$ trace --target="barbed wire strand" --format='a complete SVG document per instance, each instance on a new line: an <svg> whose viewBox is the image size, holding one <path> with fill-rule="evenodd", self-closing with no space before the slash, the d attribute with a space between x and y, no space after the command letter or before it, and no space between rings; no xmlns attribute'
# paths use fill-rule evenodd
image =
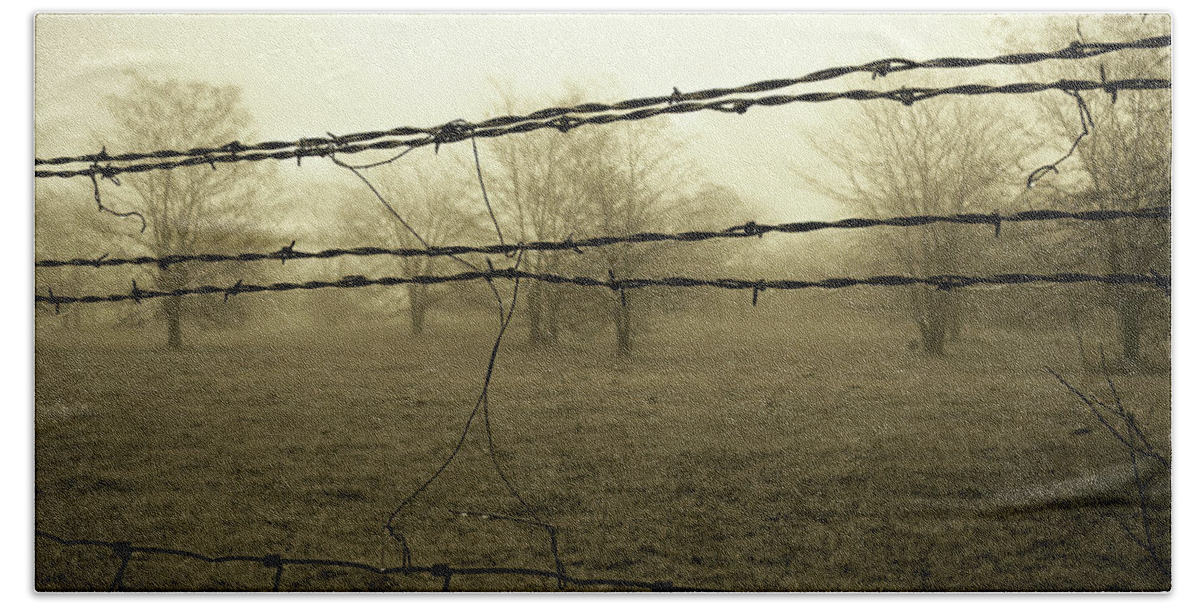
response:
<svg viewBox="0 0 1200 608"><path fill-rule="evenodd" d="M800 84L831 80L854 73L870 73L873 78L894 73L920 69L970 68L992 65L1023 65L1052 60L1079 60L1123 50L1164 48L1172 45L1170 35L1127 42L1091 43L1076 41L1058 51L1016 53L981 59L975 58L950 57L921 61L898 58L880 59L862 64L822 69L797 78L766 80L734 87L707 89L684 94L675 89L671 95L637 98L609 104L590 102L571 106L546 108L523 115L500 116L474 123L475 128L501 127L530 121L561 117L571 114L584 114L641 109L648 107L710 100L737 94L768 92ZM216 147L198 147L186 150L160 150L152 152L136 152L111 156L104 154L65 156L35 160L35 165L54 165L108 161L125 162L155 158L204 157L216 154L273 151L285 148L313 147L367 142L388 137L423 135L434 136L439 127L396 127L388 130L363 132L340 136L327 133L328 138L306 138L290 141L271 141L248 145L235 141Z"/></svg>
<svg viewBox="0 0 1200 608"><path fill-rule="evenodd" d="M755 98L735 98L705 102L683 102L624 113L598 114L579 117L563 115L552 119L527 121L504 127L486 127L468 123L469 128L447 128L451 123L417 138L388 139L366 143L354 144L321 141L320 145L306 145L274 152L243 153L236 151L218 155L208 155L154 163L140 163L105 167L104 171L112 175L170 169L206 164L296 159L307 157L326 157L332 154L352 154L365 151L445 145L474 137L491 138L552 128L565 133L586 124L606 124L621 121L637 121L667 114L683 114L709 110L742 115L755 106L771 107L797 103L821 103L839 100L863 101L890 100L910 106L918 102L946 95L961 96L1032 94L1049 91L1082 91L1163 90L1172 87L1169 79L1131 79L1100 81L1062 79L1054 82L1029 82L1000 85L968 84L939 88L902 88L884 91L859 89L840 92L818 92L793 95L777 95ZM89 167L71 170L35 170L36 178L86 176L95 174L99 169Z"/></svg>
<svg viewBox="0 0 1200 608"><path fill-rule="evenodd" d="M614 587L652 591L719 591L715 589L677 586L670 581L647 581L622 579L580 578L552 571L518 567L457 567L444 564L421 566L381 567L351 560L311 558L288 558L276 553L259 556L241 555L210 556L199 552L169 548L135 545L130 543L87 539L69 539L36 529L35 536L68 547L92 547L109 549L122 561L109 589L121 591L130 558L135 554L171 556L213 564L236 563L257 564L273 570L273 591L279 591L282 571L285 566L312 566L337 567L364 571L382 575L410 575L425 574L444 581L454 576L505 575L520 575L555 580L564 585L568 584L581 587Z"/></svg>
<svg viewBox="0 0 1200 608"><path fill-rule="evenodd" d="M806 221L778 224L759 224L753 221L718 231L691 231L671 233L643 232L621 236L610 236L478 246L465 245L431 246L424 248L393 248L379 247L333 248L310 252L286 248L271 252L227 254L206 253L159 256L113 257L106 255L96 258L48 259L35 261L35 267L46 268L70 266L99 267L131 265L155 265L163 267L190 262L208 263L306 259L325 259L346 256L444 256L470 254L499 254L512 255L520 251L573 251L581 253L583 249L616 245L661 242L694 242L715 239L743 238L772 233L797 234L829 229L859 229L875 227L914 227L940 223L995 226L997 230L1002 223L1011 223L1065 220L1100 222L1130 219L1170 219L1172 209L1168 206L1131 210L1110 209L1106 210L1074 211L1044 209L1009 213L899 216L890 218L851 218L833 221Z"/></svg>
<svg viewBox="0 0 1200 608"><path fill-rule="evenodd" d="M389 277L371 280L361 276L345 277L340 281L311 281L303 283L275 283L268 285L246 285L240 280L231 287L223 289L210 286L177 289L171 291L141 290L133 280L131 293L105 296L56 296L51 289L47 297L35 296L35 302L52 302L57 312L63 303L131 300L140 304L143 299L221 292L225 299L239 293L304 289L364 287L370 285L433 284L457 281L484 280L495 294L499 308L499 328L489 360L481 392L456 445L445 462L392 512L385 525L386 530L402 545L404 572L413 571L411 553L406 537L392 525L398 515L450 465L461 450L476 414L482 411L489 455L493 466L510 493L530 516L529 520L502 515L473 514L484 518L510 521L540 526L548 532L556 570L551 576L562 589L569 579L557 551L556 528L540 520L532 508L522 497L506 474L497 457L489 412L489 388L500 346L517 304L520 282L523 278L554 283L608 288L625 302L625 290L655 286L670 287L717 287L729 289L753 289L755 305L759 292L766 289L839 288L860 285L900 286L921 284L947 290L974 286L1042 282L1060 283L1095 282L1114 284L1152 283L1169 293L1170 279L1153 272L1149 275L1091 275L1076 273L1061 273L1053 275L994 275L982 277L947 275L924 278L892 276L871 277L867 279L837 278L815 282L784 280L770 281L747 281L739 279L698 279L686 277L670 277L658 279L617 279L610 268L608 280L521 271L519 267L525 251L534 249L519 243L513 248L506 244L486 191L479 158L476 135L491 137L552 127L564 132L584 124L603 124L620 120L639 120L662 114L714 110L741 114L758 105L772 106L801 101L816 102L843 99L863 100L888 99L911 105L917 101L948 94L971 95L998 93L1028 93L1057 88L1077 99L1081 117L1091 118L1079 90L1095 90L1087 81L1060 81L1056 83L1029 83L991 87L984 85L965 85L940 89L900 89L882 92L856 91L786 96L778 95L755 99L734 99L702 104L692 100L701 98L681 94L677 88L665 102L667 107L620 114L599 114L582 118L568 117L569 109L562 109L552 120L534 121L519 119L511 123L468 123L460 119L434 129L418 130L410 134L424 132L427 137L405 141L389 140L366 145L347 144L357 136L306 139L280 147L294 148L270 154L239 154L250 149L269 150L268 143L246 148L235 141L219 149L227 156L213 157L211 149L175 162L122 166L100 166L98 158L93 159L91 166L74 174L90 176L98 208L119 217L138 216L142 221L142 232L146 227L145 217L137 212L119 213L105 207L100 198L98 177L120 184L116 176L120 173L173 168L205 163L216 169L216 162L235 162L295 157L297 161L309 156L328 156L336 164L353 172L388 210L424 247L424 255L447 255L470 268L471 272L444 276L422 275L407 278ZM487 272L458 257L458 253L441 248L439 253L402 217L375 186L359 170L394 162L414 149L433 143L436 154L441 144L467 139L471 140L476 170L484 202L497 233L500 249L507 254L516 253L517 261L510 269L496 270L487 259ZM353 165L339 161L335 154L399 147L408 146L401 153L381 162ZM1118 90L1168 88L1171 82L1145 79L1107 82L1102 66L1100 87L1112 94L1114 101ZM260 557L207 558L226 560L254 561L274 570L273 588L278 591L285 563L315 563L321 560L286 560L277 554ZM429 574L443 579L443 590L449 589L452 576L473 571L494 573L523 571L545 575L546 571L498 568L455 570L444 564L429 566ZM121 562L109 589L119 590L130 559L135 552L155 552L147 548L137 548L127 543L108 543ZM882 60L871 67L874 76L886 76L888 72L925 67L901 60ZM1057 165L1070 156L1088 131L1088 124L1084 121L1082 133L1065 156L1054 164L1040 168L1030 176L1027 185L1031 187L1036 178L1051 171L1057 172ZM771 230L763 230L753 222L722 231L721 236L758 236ZM497 279L513 280L513 288L506 314L504 301L493 282ZM282 262L295 257L294 242L274 254ZM998 234L1001 221L999 213L993 213L987 222L964 221L959 223L986 223L995 225ZM69 177L68 172L35 172L36 177ZM482 134L477 131L484 124L494 125L515 124L510 128L492 128ZM567 239L556 246L580 251L580 245ZM54 161L72 162L64 157L47 161L37 160L35 164L61 164ZM155 262L162 267L178 262L160 258ZM701 233L680 233L664 240L686 240L679 235ZM165 156L188 156L167 150ZM600 112L605 110L592 106L587 112ZM601 237L621 241L632 237ZM218 261L193 257L187 261ZM155 152L140 158L163 157ZM864 227L832 224L823 227ZM1077 53L1085 45L1072 44ZM100 265L102 257L86 265ZM111 157L102 149L101 156L112 161ZM1069 89L1067 83L1084 85ZM51 537L65 544L72 541ZM90 545L100 541L79 541ZM721 95L744 91L730 90Z"/></svg>
<svg viewBox="0 0 1200 608"><path fill-rule="evenodd" d="M618 290L640 289L652 287L681 288L709 287L733 290L766 290L837 289L861 286L893 287L922 285L947 290L996 285L1014 285L1036 283L1072 284L1077 283L1100 283L1112 285L1152 285L1169 293L1172 277L1154 272L1147 274L1114 273L1108 274L1068 273L1039 274L1013 273L976 276L951 274L922 277L895 275L881 275L864 278L838 277L812 281L792 279L754 280L728 278L710 279L685 277L603 279L547 273L536 273L509 268L447 275L419 275L408 277L383 277L371 279L360 275L346 276L338 280L315 280L303 282L279 282L268 284L248 284L240 282L228 287L208 285L170 290L142 290L134 283L131 292L102 295L71 296L35 294L35 302L52 304L94 303L132 301L139 303L144 300L166 297L204 295L230 296L249 293L422 284L427 285L500 279L509 280L532 280L555 284Z"/></svg>

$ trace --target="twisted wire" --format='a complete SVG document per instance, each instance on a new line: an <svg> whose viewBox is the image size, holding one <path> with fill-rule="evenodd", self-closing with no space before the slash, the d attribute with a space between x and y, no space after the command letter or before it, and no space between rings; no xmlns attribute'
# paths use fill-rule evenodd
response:
<svg viewBox="0 0 1200 608"><path fill-rule="evenodd" d="M822 69L797 78L764 80L740 86L712 88L688 93L675 92L671 95L636 98L608 104L592 102L572 106L550 107L526 114L501 116L469 124L475 130L509 126L520 123L583 114L641 109L647 107L710 100L737 94L768 92L801 84L830 80L854 73L870 73L874 77L918 69L945 69L978 67L992 65L1023 65L1051 60L1080 60L1122 50L1163 48L1171 46L1171 36L1160 36L1125 42L1100 42L1088 43L1076 41L1058 51L1005 54L990 58L972 58L950 57L919 61L897 58L880 59L862 64ZM57 165L75 163L126 162L156 158L199 157L207 164L203 158L224 153L265 152L291 148L304 148L361 143L389 137L407 137L419 135L438 137L445 126L423 128L407 126L335 136L303 138L297 141L270 141L247 145L236 141L214 147L197 147L185 150L162 150L111 155L105 153L35 159L35 165Z"/></svg>
<svg viewBox="0 0 1200 608"><path fill-rule="evenodd" d="M640 109L631 112L572 116L564 114L550 119L532 120L507 126L489 127L454 121L432 134L422 131L423 137L387 139L363 143L320 142L301 145L292 142L289 149L245 153L245 146L228 144L219 152L160 162L99 166L95 165L73 170L35 170L35 178L91 176L99 173L108 176L201 165L215 166L219 163L247 162L271 159L282 160L358 153L363 151L443 145L473 138L491 138L552 128L564 133L583 125L642 120L666 114L683 114L705 111L743 114L754 106L772 107L796 103L819 103L841 100L863 101L888 100L910 105L917 102L948 95L961 96L1029 94L1055 90L1065 92L1103 90L1109 93L1127 90L1158 90L1171 88L1169 79L1080 80L1063 79L1053 82L1031 82L1000 85L968 84L939 88L902 88L884 91L859 89L840 92L820 92L752 98L733 98L702 102L685 101L663 106Z"/></svg>
<svg viewBox="0 0 1200 608"><path fill-rule="evenodd" d="M1102 222L1129 219L1169 219L1172 213L1169 206L1132 210L1094 210L1088 211L1034 210L1011 213L897 216L890 218L851 218L834 221L806 221L777 224L759 224L752 222L718 231L644 232L621 236L611 235L577 239L552 240L477 246L471 245L434 246L415 248L393 248L369 246L349 248L331 248L313 252L297 251L293 245L271 252L175 254L160 256L112 257L37 260L34 266L42 268L71 266L96 268L129 265L154 265L165 268L172 265L189 262L211 263L306 259L326 259L347 256L450 256L466 254L514 254L520 251L575 251L624 244L667 242L696 242L714 239L744 238L777 232L795 234L830 229L856 229L885 226L898 227L914 227L940 223L993 226L998 231L1002 223L1066 220Z"/></svg>

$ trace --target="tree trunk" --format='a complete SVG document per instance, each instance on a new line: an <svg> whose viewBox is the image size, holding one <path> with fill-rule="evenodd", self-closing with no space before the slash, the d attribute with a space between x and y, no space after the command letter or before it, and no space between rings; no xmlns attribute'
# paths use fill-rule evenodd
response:
<svg viewBox="0 0 1200 608"><path fill-rule="evenodd" d="M542 328L542 318L539 294L539 290L535 288L530 290L527 304L528 308L529 322L529 341L531 345L539 346L545 343L545 339Z"/></svg>
<svg viewBox="0 0 1200 608"><path fill-rule="evenodd" d="M170 296L164 304L167 321L167 344L170 349L180 349L182 345L181 306L181 298L178 296Z"/></svg>
<svg viewBox="0 0 1200 608"><path fill-rule="evenodd" d="M914 296L915 318L920 334L922 349L926 354L939 357L946 356L945 348L952 323L956 323L954 310L956 303L953 299L951 294L943 290L934 290L923 288L917 288Z"/></svg>
<svg viewBox="0 0 1200 608"><path fill-rule="evenodd" d="M1125 367L1135 367L1141 363L1140 345L1144 326L1142 311L1148 295L1144 292L1121 286L1114 286L1111 293L1117 318L1117 327L1122 347L1121 358ZM1143 268L1143 254L1133 248L1140 235L1116 229L1112 232L1108 250L1110 272L1115 273L1125 272L1126 263L1134 268Z"/></svg>
<svg viewBox="0 0 1200 608"><path fill-rule="evenodd" d="M423 293L422 286L410 286L408 291L411 333L415 336L423 335L426 315L428 308L427 296Z"/></svg>
<svg viewBox="0 0 1200 608"><path fill-rule="evenodd" d="M560 303L557 294L547 289L544 293L545 310L544 314L545 336L548 344L558 344L560 336Z"/></svg>
<svg viewBox="0 0 1200 608"><path fill-rule="evenodd" d="M615 304L614 317L614 324L616 336L616 353L618 357L627 357L631 355L633 347L632 342L632 319L629 307L618 302Z"/></svg>

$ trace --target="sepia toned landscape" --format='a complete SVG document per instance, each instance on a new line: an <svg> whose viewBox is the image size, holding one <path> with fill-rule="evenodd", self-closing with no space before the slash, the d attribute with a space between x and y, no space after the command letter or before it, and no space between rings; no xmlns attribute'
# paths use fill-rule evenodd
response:
<svg viewBox="0 0 1200 608"><path fill-rule="evenodd" d="M1163 14L347 15L40 15L35 18L35 588L40 591L1160 591L1171 590L1171 20Z"/></svg>

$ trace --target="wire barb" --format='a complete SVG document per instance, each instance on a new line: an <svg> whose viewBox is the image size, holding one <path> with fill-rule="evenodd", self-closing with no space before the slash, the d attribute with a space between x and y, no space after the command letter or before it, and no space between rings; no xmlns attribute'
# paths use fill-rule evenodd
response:
<svg viewBox="0 0 1200 608"><path fill-rule="evenodd" d="M428 566L410 565L389 568L349 560L317 558L293 559L277 555L257 557L250 555L222 555L212 556L192 551L172 548L133 545L129 543L87 539L67 539L35 528L35 537L67 547L98 547L110 549L122 562L109 588L110 592L119 590L127 565L133 555L160 556L201 562L209 564L242 563L276 569L277 574L285 566L312 566L364 571L387 576L396 574L408 576L427 575L445 582L450 576L475 576L520 575L555 580L561 583L584 587L639 589L650 591L714 591L706 588L677 586L669 581L651 581L573 577L563 572L520 567L493 566L483 567L457 567L443 563Z"/></svg>
<svg viewBox="0 0 1200 608"><path fill-rule="evenodd" d="M1119 88L1108 86L1108 82L1105 70L1105 66L1102 62L1099 67L1100 77L1100 81L1104 86L1104 90L1110 95L1112 104L1116 104Z"/></svg>
<svg viewBox="0 0 1200 608"><path fill-rule="evenodd" d="M239 279L236 283L225 291L223 301L228 302L230 295L236 295L242 291L241 288L243 283L243 279Z"/></svg>
<svg viewBox="0 0 1200 608"><path fill-rule="evenodd" d="M282 265L286 264L287 259L294 257L294 248L297 240L292 240L290 244L279 249L275 254L280 260Z"/></svg>
<svg viewBox="0 0 1200 608"><path fill-rule="evenodd" d="M118 591L122 590L123 584L123 578L132 555L131 543L126 542L111 543L111 549L113 553L120 561L119 565L112 582L109 587L109 591Z"/></svg>
<svg viewBox="0 0 1200 608"><path fill-rule="evenodd" d="M47 287L48 291L49 301L53 303L54 311L56 315L60 314L60 304L59 299L55 298L54 293L52 287Z"/></svg>
<svg viewBox="0 0 1200 608"><path fill-rule="evenodd" d="M804 221L770 225L751 222L718 231L690 231L674 233L645 232L628 235L608 235L576 240L573 233L561 241L537 241L514 244L477 246L469 245L423 246L419 248L394 248L374 247L336 248L312 252L292 250L287 259L324 259L346 256L365 256L388 255L400 257L423 256L457 256L470 253L507 255L521 251L572 251L582 254L582 248L599 248L623 244L641 244L657 242L694 242L712 239L760 236L769 232L797 234L829 229L861 229L880 226L913 227L940 223L994 225L999 222L1059 221L1064 220L1103 222L1127 219L1170 219L1171 213L1169 205L1132 210L1110 209L1075 211L1044 209L1002 214L973 214L900 216L889 218L851 218L834 221ZM214 253L182 254L160 257L147 256L107 259L107 254L99 259L87 258L38 260L34 267L86 266L91 267L155 264L165 261L172 265L184 262L220 263L225 262L248 262L280 259L280 251L264 253L218 254ZM390 205L383 201L395 216L403 221Z"/></svg>
<svg viewBox="0 0 1200 608"><path fill-rule="evenodd" d="M261 563L264 567L274 569L275 571L274 575L272 591L278 592L280 588L280 582L284 565L282 556L278 554L269 554L261 557Z"/></svg>
<svg viewBox="0 0 1200 608"><path fill-rule="evenodd" d="M336 153L353 154L371 150L420 147L432 144L437 154L442 144L457 142L471 137L490 138L551 128L564 132L584 124L606 124L621 121L638 121L661 115L713 111L742 114L755 105L772 107L798 103L823 103L839 100L861 101L890 100L910 106L917 102L942 96L963 96L1033 94L1047 91L1134 90L1163 90L1172 88L1170 79L1135 78L1112 81L1062 80L1051 82L1022 82L1000 85L968 84L939 88L902 88L888 91L861 89L833 92L817 92L788 95L779 94L753 98L714 99L710 101L688 101L667 105L668 98L655 98L655 104L629 105L585 104L576 108L551 108L522 117L509 117L473 123L458 120L439 127L422 129L401 127L359 138L344 136L344 141L357 141L339 146ZM263 151L245 155L229 154L207 157L196 152L164 151L123 156L131 159L179 156L179 159L154 162L136 162L106 169L112 173L139 172L170 169L212 162L232 162L298 158L302 156L333 156L333 150L324 146L270 142L258 145ZM57 170L35 169L35 178L59 177L64 178L94 174L94 168ZM565 112L574 112L586 107L581 116L566 116ZM614 109L613 113L594 113L601 107ZM701 99L703 95L692 93L688 98ZM59 164L48 161L34 161L38 164ZM641 108L624 112L629 107Z"/></svg>
<svg viewBox="0 0 1200 608"><path fill-rule="evenodd" d="M998 239L1003 221L1036 221L1066 219L1097 221L1128 218L1169 217L1169 207L1132 211L1110 210L1077 213L1060 211L922 216L761 225L753 221L718 232L644 233L573 240L507 244L486 190L476 139L554 128L564 133L581 125L641 120L664 114L680 114L705 110L743 114L751 107L847 100L886 100L908 105L942 95L1026 94L1058 90L1076 99L1082 131L1064 157L1031 173L1027 188L1067 160L1096 125L1080 91L1104 90L1115 104L1118 91L1170 89L1171 81L1158 79L1109 80L1102 63L1099 82L1070 80L1018 83L996 86L972 84L940 88L900 88L888 91L853 90L729 99L732 94L765 92L798 83L830 79L856 72L870 73L872 79L911 69L1023 64L1050 59L1078 59L1123 49L1169 46L1169 36L1129 43L1091 44L1078 41L1058 53L1011 55L985 60L951 58L921 62L892 58L844 68L833 68L802 77L684 94L675 86L670 96L606 104L584 104L566 108L550 108L522 116L499 117L473 124L461 118L427 130L401 126L388 131L271 142L247 146L235 141L220 147L109 156L104 147L99 154L79 158L35 159L35 166L90 162L85 169L57 171L35 170L35 177L90 176L98 209L120 217L139 216L146 231L146 217L135 211L119 214L101 203L99 181L106 179L120 187L119 174L206 164L216 171L216 163L295 158L298 168L306 156L328 157L337 165L352 170L422 245L422 249L353 248L308 253L295 251L296 241L270 254L206 254L110 259L107 254L93 260L42 260L36 267L85 265L95 267L152 263L163 269L180 262L249 261L267 259L328 258L344 255L448 256L470 269L460 274L370 278L351 274L337 280L246 284L239 278L233 285L141 290L134 279L129 293L85 296L35 295L35 302L51 302L57 315L64 303L90 303L220 294L224 302L241 293L405 285L425 285L482 280L497 298L499 325L478 398L448 459L394 509L383 527L401 546L402 566L397 569L333 560L289 560L280 555L209 557L194 553L95 541L67 541L37 531L37 536L68 544L108 546L121 561L110 588L119 591L128 564L135 553L176 555L208 562L243 561L274 569L273 591L279 591L283 569L287 564L334 565L380 573L425 573L442 580L442 590L449 591L453 575L513 573L553 578L558 586L603 584L661 591L682 590L669 581L644 582L578 579L568 576L558 550L558 528L542 521L511 481L498 456L491 423L489 390L503 338L514 314L522 280L608 289L618 295L621 307L628 308L626 289L707 287L751 290L753 308L764 290L837 289L861 286L899 287L920 286L942 290L1038 283L1065 284L1154 285L1170 295L1170 277L1156 273L1095 275L1080 273L1031 274L841 277L816 280L710 279L689 277L619 278L610 264L607 279L521 270L526 251L583 251L582 247L663 241L694 242L715 238L761 237L768 232L800 233L829 228L910 227L943 222L992 225ZM456 568L443 562L426 567L414 566L409 542L395 520L459 455L474 421L482 419L490 462L525 516L453 511L488 521L507 521L536 526L547 531L554 572L522 568ZM432 144L437 155L441 145L470 139L481 194L499 241L498 245L434 247L411 228L360 170L396 161L418 147ZM1124 442L1130 449L1136 478L1138 438L1153 453L1109 381L1116 403L1109 405L1077 393L1097 413L1101 408L1124 418L1128 426ZM340 161L336 155L397 148L404 151L382 162L354 165ZM517 258L511 267L498 269L485 257L486 271L458 256L465 253L501 254ZM495 283L496 278L514 282L507 303ZM150 157L176 160L140 163Z"/></svg>
<svg viewBox="0 0 1200 608"><path fill-rule="evenodd" d="M916 69L957 69L996 65L1024 65L1053 60L1079 60L1119 51L1170 47L1173 39L1169 35L1124 42L1071 43L1068 47L1056 51L1015 53L982 59L951 57L920 61L897 59L878 60L863 64L822 69L797 78L767 80L739 86L714 88L681 95L672 102L673 95L632 99L610 104L589 102L569 107L552 107L521 115L496 117L471 124L480 135L488 137L543 128L556 128L564 132L585 121L599 124L620 120L636 120L668 112L691 112L705 109L744 112L745 108L738 109L702 103L737 94L764 93L800 84L829 80L861 72L875 76ZM325 155L318 149L299 151L295 141L271 141L247 146L235 141L218 147L129 153L111 157L112 161L124 163L150 159L176 159L157 163L125 165L120 171L143 171L209 163L208 154L214 162L292 158L301 152L306 155ZM439 144L462 140L437 128L395 127L390 129L346 135L336 139L340 152L355 153L370 149L387 149L411 145L395 138L422 137L416 145ZM97 161L99 154L35 159L35 166L58 165ZM35 170L35 177L68 177L87 174L87 170L65 171ZM836 98L861 100L873 98L870 91L856 91ZM1131 82L1117 81L1108 84L1114 90L1122 90L1127 86L1141 87ZM787 96L773 95L762 99L779 106ZM1034 92L1021 89L1021 84L1016 89L992 92ZM629 115L600 113L633 110ZM585 117L562 120L568 113ZM825 93L807 101L826 101L818 97L833 95ZM241 152L253 153L242 157ZM969 88L982 85L965 85Z"/></svg>
<svg viewBox="0 0 1200 608"><path fill-rule="evenodd" d="M688 277L634 278L618 279L611 275L607 279L525 271L514 268L462 272L451 275L417 275L409 277L386 276L377 278L369 278L357 275L335 280L313 280L300 283L243 284L236 293L269 292L418 284L427 285L501 279L517 281L532 280L553 284L610 289L622 296L627 289L664 288L692 288L707 287L733 290L770 289L787 290L818 289L838 289L862 286L889 287L926 285L944 290L1039 283L1062 284L1095 283L1111 285L1152 285L1169 294L1171 275L1116 273L1099 275L1084 273L1065 272L1050 274L1017 273L986 275L939 275L927 277L884 275L861 278L839 277L816 280L778 279L765 281L727 278L711 279ZM132 300L138 303L147 299L228 293L234 288L208 285L164 291L139 290L135 280L133 292L101 295L67 296L56 295L54 301L43 295L35 294L35 302L86 303L118 302Z"/></svg>
<svg viewBox="0 0 1200 608"><path fill-rule="evenodd" d="M431 130L431 140L434 145L435 156L438 153L440 145L444 143L450 143L470 137L474 141L473 135L475 126L462 119L456 119Z"/></svg>

